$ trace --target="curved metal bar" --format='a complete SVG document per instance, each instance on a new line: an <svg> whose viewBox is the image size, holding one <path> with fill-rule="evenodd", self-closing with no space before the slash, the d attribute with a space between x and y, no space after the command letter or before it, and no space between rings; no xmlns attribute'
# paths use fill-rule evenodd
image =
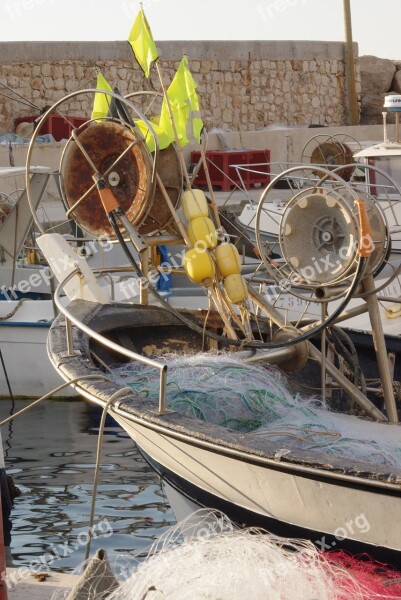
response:
<svg viewBox="0 0 401 600"><path fill-rule="evenodd" d="M54 296L55 303L60 312L64 315L67 320L74 325L89 337L94 339L104 346L134 361L137 361L159 370L160 374L159 407L159 412L162 413L166 412L166 401L167 365L158 362L124 348L118 344L109 340L80 321L61 303L60 298L61 289L76 275L81 272L78 268L67 275L67 277L59 283L55 291Z"/></svg>

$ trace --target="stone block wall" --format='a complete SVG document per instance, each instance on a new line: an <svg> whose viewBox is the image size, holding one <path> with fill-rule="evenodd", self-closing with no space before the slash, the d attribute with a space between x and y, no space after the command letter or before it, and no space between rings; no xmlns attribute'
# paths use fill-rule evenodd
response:
<svg viewBox="0 0 401 600"><path fill-rule="evenodd" d="M197 83L203 119L209 130L215 127L242 131L262 129L274 125L300 126L311 125L339 126L347 124L344 61L344 44L335 42L189 42L161 42L157 44L161 54L160 62L165 82L170 83L184 51L188 53L190 68ZM0 46L0 81L6 84L41 109L60 99L65 95L80 88L95 87L97 67L113 87L117 86L122 95L144 89L161 89L155 68L149 81L145 79L126 42L35 42L22 44L3 42ZM14 118L38 113L34 109L0 96L0 133L14 130ZM88 99L79 96L69 104L70 115L89 116L92 108ZM361 93L359 71L357 77L357 94ZM0 93L11 94L0 85Z"/></svg>

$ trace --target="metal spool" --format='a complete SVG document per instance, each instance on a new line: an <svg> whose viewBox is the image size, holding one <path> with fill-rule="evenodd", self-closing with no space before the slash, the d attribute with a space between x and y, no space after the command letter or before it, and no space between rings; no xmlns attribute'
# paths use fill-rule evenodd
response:
<svg viewBox="0 0 401 600"><path fill-rule="evenodd" d="M357 250L359 245L359 224L353 200L345 195L338 199L330 192L320 189L319 191L296 197L287 206L280 222L280 245L283 256L294 273L310 285L331 285L352 275L355 271ZM373 250L369 260L369 267L373 273L381 266L385 254L387 233L385 222L378 207L371 198L363 198L369 217L371 229L371 239L364 240L364 244L370 244Z"/></svg>
<svg viewBox="0 0 401 600"><path fill-rule="evenodd" d="M104 176L118 202L122 211L134 226L140 225L148 214L152 200L151 193L152 164L145 144L138 139L130 129L114 122L108 121L100 123L94 123L79 133L78 139L100 174ZM71 139L65 154L64 167L62 173L65 199L70 208L93 186L93 169L76 142ZM94 236L105 235L113 238L113 232L101 203L97 189L93 189L75 210L73 216L82 228ZM109 173L104 175L117 159L118 162ZM131 149L127 150L132 143Z"/></svg>
<svg viewBox="0 0 401 600"><path fill-rule="evenodd" d="M141 137L131 128L112 121L106 121L99 123L94 123L79 132L78 139L98 171L104 178L119 203L121 210L142 235L166 229L171 221L172 215L159 188L155 189L152 179L152 157ZM93 185L94 170L76 142L71 138L65 152L61 175L63 184L64 198L68 207L72 207ZM92 189L73 212L73 217L83 229L95 236L105 235L110 238L114 238L114 233L103 208L97 189ZM182 174L175 148L170 147L160 153L157 171L174 206L178 204L182 183Z"/></svg>
<svg viewBox="0 0 401 600"><path fill-rule="evenodd" d="M336 171L340 177L346 181L349 181L355 168L350 166L348 164L352 162L352 152L346 144L334 141L326 141L326 142L318 144L311 153L310 160L312 164L324 165L328 168L332 167L334 168L343 165L348 165L348 166L343 169L339 169Z"/></svg>

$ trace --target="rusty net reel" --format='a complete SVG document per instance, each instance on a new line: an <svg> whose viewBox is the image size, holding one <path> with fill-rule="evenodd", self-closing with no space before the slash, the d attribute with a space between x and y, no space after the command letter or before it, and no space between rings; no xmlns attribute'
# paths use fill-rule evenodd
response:
<svg viewBox="0 0 401 600"><path fill-rule="evenodd" d="M132 129L113 121L105 121L100 123L93 123L78 133L78 139L92 159L99 173L103 176L118 202L121 210L142 235L159 232L168 229L173 218L159 187L154 186L152 158L145 144ZM95 236L106 235L110 238L114 235L102 205L96 188L92 189L93 185L93 171L76 140L70 139L66 149L62 171L63 185L62 189L66 204L71 208L85 195L84 199L72 212L72 216L84 230ZM157 171L175 208L178 203L182 179L181 170L175 148L171 146L160 152L157 164Z"/></svg>
<svg viewBox="0 0 401 600"><path fill-rule="evenodd" d="M318 134L310 139L303 148L301 154L301 163L311 165L320 165L330 170L336 169L339 176L345 181L350 181L355 168L351 163L353 162L353 154L361 148L359 142L350 136L343 134L330 135L322 134ZM318 177L318 170L316 174Z"/></svg>
<svg viewBox="0 0 401 600"><path fill-rule="evenodd" d="M161 151L157 147L157 140L147 119L129 99L107 92L107 96L119 103L122 108L120 114L100 119L89 119L77 128L73 128L62 153L58 173L60 194L68 217L86 232L97 238L101 236L114 239L115 235L102 204L95 180L100 178L109 189L117 202L120 210L141 236L165 231L174 232L173 218L164 196L166 192L173 207L177 207L182 189L182 172L180 163L174 144ZM80 96L84 96L88 105L92 105L97 90L83 90L67 96L51 107L42 117L43 122L53 113L64 116L68 123L68 105ZM147 140L135 125L136 119L142 121L148 128ZM33 149L39 125L29 145ZM152 138L153 151L149 150L147 143ZM48 231L43 225L39 228L44 233ZM51 231L58 230L52 226Z"/></svg>

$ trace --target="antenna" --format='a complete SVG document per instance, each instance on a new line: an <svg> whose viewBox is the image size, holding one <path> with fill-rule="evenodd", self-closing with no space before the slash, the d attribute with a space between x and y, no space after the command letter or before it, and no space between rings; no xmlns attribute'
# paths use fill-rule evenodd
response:
<svg viewBox="0 0 401 600"><path fill-rule="evenodd" d="M396 143L400 143L400 122L399 118L401 110L401 95L393 94L385 97L384 108L387 108L387 112L395 112L396 137ZM385 135L385 142L388 142L387 135L387 130L385 125L384 131ZM384 115L387 113L383 113L384 125L385 121Z"/></svg>

